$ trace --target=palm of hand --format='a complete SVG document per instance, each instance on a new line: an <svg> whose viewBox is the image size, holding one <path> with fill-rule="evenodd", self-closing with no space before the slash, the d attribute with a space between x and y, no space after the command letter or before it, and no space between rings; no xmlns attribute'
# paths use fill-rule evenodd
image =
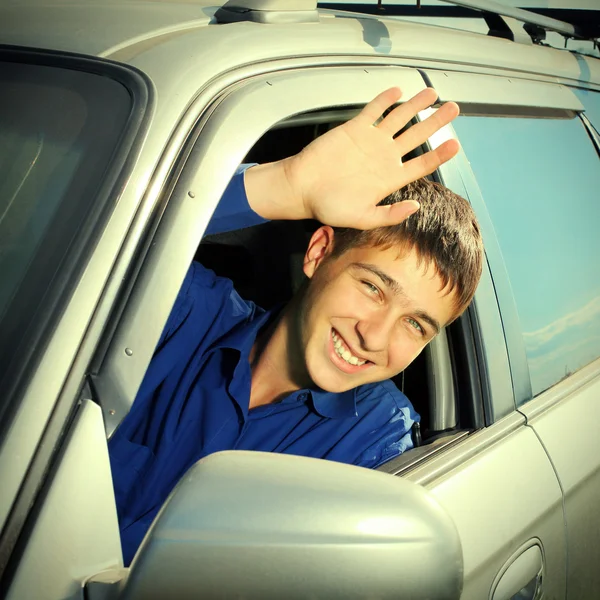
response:
<svg viewBox="0 0 600 600"><path fill-rule="evenodd" d="M400 91L394 88L383 93L367 105L359 115L315 140L295 157L294 170L302 175L299 191L308 214L323 223L334 226L368 229L400 222L419 208L414 202L404 202L390 206L376 206L384 197L413 181L430 173L458 152L459 147L455 139L446 142L436 149L403 164L402 157L425 141L429 136L452 120L458 113L458 107L452 103L446 104L426 120L410 128L394 140L394 135L401 129L420 111L431 105L436 99L435 90L427 89L393 110L375 126L382 113L399 99Z"/></svg>

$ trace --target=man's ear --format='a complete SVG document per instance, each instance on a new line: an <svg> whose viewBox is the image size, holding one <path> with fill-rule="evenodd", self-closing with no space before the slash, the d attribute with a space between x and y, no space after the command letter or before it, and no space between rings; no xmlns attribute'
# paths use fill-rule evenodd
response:
<svg viewBox="0 0 600 600"><path fill-rule="evenodd" d="M322 226L314 232L311 238L304 258L303 271L308 278L312 278L318 267L332 250L333 246L334 230L329 226Z"/></svg>

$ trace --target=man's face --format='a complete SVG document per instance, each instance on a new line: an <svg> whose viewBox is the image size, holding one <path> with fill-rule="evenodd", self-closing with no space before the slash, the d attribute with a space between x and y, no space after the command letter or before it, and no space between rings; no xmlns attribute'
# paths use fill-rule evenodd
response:
<svg viewBox="0 0 600 600"><path fill-rule="evenodd" d="M398 257L398 249L352 248L333 260L327 257L333 234L332 228L322 228L314 235L305 258L304 271L311 279L300 309L299 332L307 372L311 381L319 387L329 392L341 392L366 383L384 380L394 376L406 368L445 324L456 316L455 296L444 291L441 279L434 267L423 260L420 265L413 249ZM321 238L318 237L321 230L325 230Z"/></svg>

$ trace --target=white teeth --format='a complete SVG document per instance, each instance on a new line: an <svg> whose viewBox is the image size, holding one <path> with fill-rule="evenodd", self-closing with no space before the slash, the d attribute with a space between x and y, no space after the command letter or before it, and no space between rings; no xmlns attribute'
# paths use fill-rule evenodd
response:
<svg viewBox="0 0 600 600"><path fill-rule="evenodd" d="M351 354L349 350L345 346L341 340L336 334L335 332L332 332L332 338L334 342L334 349L337 355L344 359L347 363L357 366L359 366L364 364L368 361L359 359Z"/></svg>

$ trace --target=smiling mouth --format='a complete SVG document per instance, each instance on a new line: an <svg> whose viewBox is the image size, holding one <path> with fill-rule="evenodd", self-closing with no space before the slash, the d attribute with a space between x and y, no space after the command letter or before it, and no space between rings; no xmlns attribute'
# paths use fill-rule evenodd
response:
<svg viewBox="0 0 600 600"><path fill-rule="evenodd" d="M345 366L344 370L350 369L353 373L363 367L373 364L372 362L354 355L351 350L337 330L332 328L331 333L331 339L333 347L333 351L341 364Z"/></svg>

